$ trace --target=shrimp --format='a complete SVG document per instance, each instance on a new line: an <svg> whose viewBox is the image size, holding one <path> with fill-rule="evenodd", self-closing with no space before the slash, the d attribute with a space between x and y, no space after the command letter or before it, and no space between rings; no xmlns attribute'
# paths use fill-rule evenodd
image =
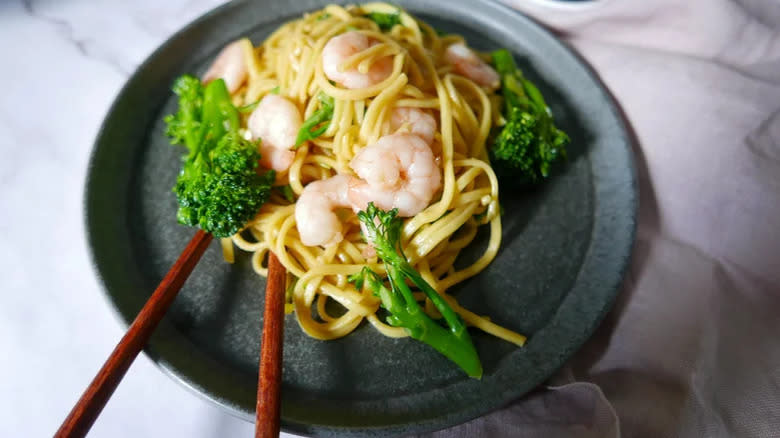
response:
<svg viewBox="0 0 780 438"><path fill-rule="evenodd" d="M398 208L400 216L407 217L415 215L427 207L435 193L441 187L441 173L429 145L417 135L409 134L395 134L380 138L377 142L360 150L350 162L351 167L361 179L350 180L348 196L354 209L364 210L369 202L373 202L377 207L387 210Z"/></svg>
<svg viewBox="0 0 780 438"><path fill-rule="evenodd" d="M345 175L337 175L327 179L315 181L306 185L295 205L295 217L298 231L303 244L309 246L328 246L339 243L343 239L342 222L334 211L338 208L347 208L351 207L347 194L349 185L352 177Z"/></svg>
<svg viewBox="0 0 780 438"><path fill-rule="evenodd" d="M299 110L296 105L286 98L273 94L269 94L263 98L259 105L251 114L248 121L248 127L253 139L260 138L262 141L260 145L261 166L279 171L283 171L289 168L295 156L295 152L290 149L294 146L297 136L302 124L302 118Z"/></svg>
<svg viewBox="0 0 780 438"><path fill-rule="evenodd" d="M452 64L456 72L491 90L497 89L500 84L500 77L495 70L481 59L470 49L462 43L456 43L446 48L445 55L445 59L448 63Z"/></svg>
<svg viewBox="0 0 780 438"><path fill-rule="evenodd" d="M237 91L246 80L248 75L248 71L247 64L244 58L244 50L242 46L242 41L238 40L229 44L222 49L208 70L203 76L202 80L205 84L216 79L223 79L228 90L231 94Z"/></svg>
<svg viewBox="0 0 780 438"><path fill-rule="evenodd" d="M410 132L418 136L430 145L433 141L437 125L435 118L427 112L413 107L397 107L391 112L390 126L393 131L408 123L410 126Z"/></svg>
<svg viewBox="0 0 780 438"><path fill-rule="evenodd" d="M322 49L322 59L323 71L327 78L349 89L358 89L367 88L384 80L392 73L393 66L392 57L386 56L376 60L366 73L359 72L357 67L344 70L340 68L343 62L352 56L376 44L377 43L358 31L351 31L331 38Z"/></svg>

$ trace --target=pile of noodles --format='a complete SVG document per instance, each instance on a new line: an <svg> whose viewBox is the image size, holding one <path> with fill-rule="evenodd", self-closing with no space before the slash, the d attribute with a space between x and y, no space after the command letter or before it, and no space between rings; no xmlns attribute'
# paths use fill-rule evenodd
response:
<svg viewBox="0 0 780 438"><path fill-rule="evenodd" d="M486 142L491 129L499 122L500 97L463 76L452 73L452 66L443 61L445 48L464 39L457 35L441 36L429 25L384 2L346 7L332 5L283 25L256 48L248 39L240 40L248 62L248 82L232 96L237 105L249 105L274 91L297 104L305 119L320 107L319 92L335 98L333 120L324 134L298 148L290 169L277 175L277 184L290 186L297 199L307 183L340 174L354 174L348 164L357 151L392 133L388 119L394 107L416 107L430 112L437 121L437 130L431 147L442 172L442 187L425 210L404 220L402 246L410 262L468 324L521 346L525 338L459 306L446 290L483 270L496 256L501 240L501 219L499 213L497 179L487 159ZM358 220L350 210L339 212L344 225L344 240L327 247L312 247L302 244L296 227L295 204L276 192L244 231L222 242L228 258L232 256L233 245L252 253L252 266L259 275L268 275L264 264L269 250L276 254L290 275L288 311L293 309L304 332L318 339L334 339L348 334L365 319L380 332L391 337L407 336L403 329L387 325L377 314L381 302L368 291L357 291L346 279L367 265L380 274L385 272L375 256L366 258L367 246L361 235ZM334 36L354 29L379 42L348 59L342 67L365 71L378 58L392 56L393 72L381 82L364 89L345 89L331 83L323 73L321 54L326 43ZM462 249L473 241L480 226L489 227L489 241L483 253L471 264L458 270L453 266ZM385 33L366 14L370 12L400 13L400 24ZM429 301L424 309L437 317Z"/></svg>

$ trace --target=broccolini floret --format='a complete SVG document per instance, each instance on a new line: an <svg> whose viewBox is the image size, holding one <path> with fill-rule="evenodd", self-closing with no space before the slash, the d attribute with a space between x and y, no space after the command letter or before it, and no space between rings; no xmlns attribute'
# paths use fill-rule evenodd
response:
<svg viewBox="0 0 780 438"><path fill-rule="evenodd" d="M245 223L251 220L268 197L275 175L272 170L259 175L257 169L260 156L256 144L239 136L239 113L232 103L224 82L220 79L203 86L197 78L185 74L174 83L173 92L179 96L179 108L177 112L164 118L167 125L166 133L174 144L182 144L189 150L173 190L176 194L179 205L177 220L182 224L199 227L217 237L228 237L239 231Z"/></svg>
<svg viewBox="0 0 780 438"><path fill-rule="evenodd" d="M568 135L555 126L551 113L542 95L535 85L524 77L509 51L502 49L492 53L493 64L501 77L501 92L504 98L504 116L506 123L496 136L490 151L491 162L499 173L510 174L515 178L519 177L522 182L533 184L540 182L549 176L554 163L566 157L566 146L569 141Z"/></svg>

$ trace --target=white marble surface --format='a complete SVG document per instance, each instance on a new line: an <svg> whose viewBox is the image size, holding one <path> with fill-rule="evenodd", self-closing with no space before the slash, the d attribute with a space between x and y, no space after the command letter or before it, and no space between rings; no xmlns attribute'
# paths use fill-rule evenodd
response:
<svg viewBox="0 0 780 438"><path fill-rule="evenodd" d="M0 437L51 436L124 331L110 309L91 267L85 241L82 207L83 187L88 156L99 125L115 95L136 66L168 36L199 15L222 2L215 0L119 1L54 0L48 1L0 1L0 83L5 84L0 103L0 256L4 282L0 299ZM198 437L253 436L253 425L229 415L166 377L142 354L134 364L92 429L91 437L189 436Z"/></svg>

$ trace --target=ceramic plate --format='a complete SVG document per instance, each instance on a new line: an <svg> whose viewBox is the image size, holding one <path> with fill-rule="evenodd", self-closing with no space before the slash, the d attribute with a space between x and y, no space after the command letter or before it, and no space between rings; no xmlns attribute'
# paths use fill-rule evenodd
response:
<svg viewBox="0 0 780 438"><path fill-rule="evenodd" d="M495 261L482 273L451 291L465 307L529 336L527 347L519 348L478 331L471 332L485 370L482 380L472 380L431 348L410 339L386 339L366 324L342 339L323 343L305 336L291 314L285 322L282 416L283 430L318 436L409 434L443 428L483 415L521 396L548 378L585 342L611 306L629 258L635 231L637 192L630 138L612 100L594 75L567 47L534 22L496 3L486 1L452 0L445 2L397 1L400 5L440 29L464 35L472 46L484 50L506 47L513 51L526 74L540 86L560 126L572 137L568 164L542 188L532 192L503 191L503 246ZM176 199L171 191L180 165L181 148L171 147L164 135L163 116L174 111L176 103L169 89L174 78L186 72L201 73L224 44L246 34L257 44L285 21L325 5L324 1L253 0L231 2L209 13L178 32L149 57L130 78L107 115L94 147L86 189L86 222L94 263L111 301L126 323L132 320L195 231L175 223ZM252 270L244 254L233 266L223 262L219 245L214 243L203 257L145 351L175 380L250 422L254 415L264 283Z"/></svg>

